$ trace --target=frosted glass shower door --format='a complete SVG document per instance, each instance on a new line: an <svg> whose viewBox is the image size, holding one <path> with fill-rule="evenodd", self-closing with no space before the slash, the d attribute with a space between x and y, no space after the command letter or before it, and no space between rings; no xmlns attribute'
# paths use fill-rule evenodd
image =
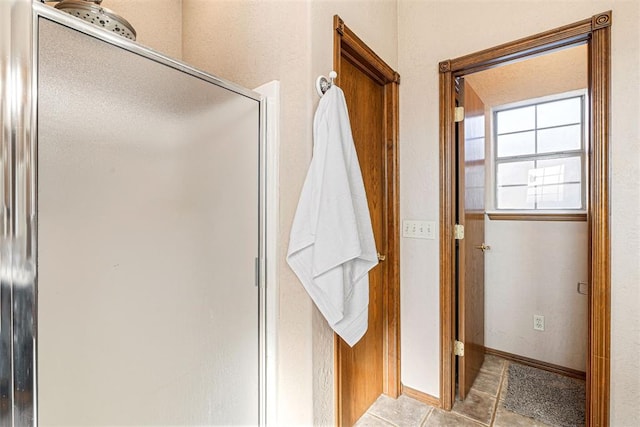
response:
<svg viewBox="0 0 640 427"><path fill-rule="evenodd" d="M38 416L40 425L258 425L259 419L260 332L259 293L255 276L255 261L259 254L259 100L141 54L119 47L47 19L39 18L38 93Z"/></svg>

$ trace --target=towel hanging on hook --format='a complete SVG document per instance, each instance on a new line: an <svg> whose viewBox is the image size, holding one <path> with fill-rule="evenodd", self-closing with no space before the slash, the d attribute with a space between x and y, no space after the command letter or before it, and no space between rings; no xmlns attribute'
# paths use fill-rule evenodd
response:
<svg viewBox="0 0 640 427"><path fill-rule="evenodd" d="M337 78L337 74L334 70L329 73L329 79L321 74L316 81L316 89L320 97L324 95L324 94L334 83L335 78Z"/></svg>
<svg viewBox="0 0 640 427"><path fill-rule="evenodd" d="M303 186L291 229L287 257L287 262L333 330L350 346L355 345L366 332L368 324L369 284L368 272L379 263L365 189L351 130L346 102L342 90L336 86L324 95L319 101L313 124L313 156Z"/></svg>

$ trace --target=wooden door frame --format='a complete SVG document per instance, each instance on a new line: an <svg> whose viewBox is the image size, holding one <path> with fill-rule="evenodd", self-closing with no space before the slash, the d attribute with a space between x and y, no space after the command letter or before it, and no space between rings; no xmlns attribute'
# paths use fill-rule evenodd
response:
<svg viewBox="0 0 640 427"><path fill-rule="evenodd" d="M440 347L440 403L444 409L451 410L455 397L455 357L453 353L453 342L455 338L455 242L454 238L455 180L456 173L454 115L455 90L454 83L456 77L491 68L510 61L581 43L588 43L590 113L589 118L589 201L588 205L589 257L588 342L586 395L586 426L609 426L610 374L610 317L611 313L610 282L609 168L610 72L610 53L612 13L608 11L569 25L458 58L440 62L440 185Z"/></svg>
<svg viewBox="0 0 640 427"><path fill-rule="evenodd" d="M399 155L398 151L399 119L399 94L398 87L400 80L400 75L388 65L354 33L347 27L339 16L335 14L333 23L334 33L334 69L337 73L336 85L340 86L341 71L340 67L341 57L345 57L363 72L375 81L384 86L386 159L384 175L387 189L384 210L388 219L384 232L387 238L387 247L380 249L386 252L386 286L383 297L384 361L383 392L396 399L400 393L400 283L399 262L400 242L399 229ZM341 355L338 335L334 334L334 358L336 406L336 422L340 426L342 410L341 375L340 367Z"/></svg>

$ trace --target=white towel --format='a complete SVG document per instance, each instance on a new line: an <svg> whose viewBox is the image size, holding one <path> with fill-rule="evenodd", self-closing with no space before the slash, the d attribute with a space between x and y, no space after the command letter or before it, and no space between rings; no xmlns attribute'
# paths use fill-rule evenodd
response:
<svg viewBox="0 0 640 427"><path fill-rule="evenodd" d="M313 157L305 181L291 230L287 261L331 327L351 346L355 345L367 330L368 320L369 284L368 273L378 262L372 227L364 186L351 131L346 104L342 90L334 85L321 98L314 119L314 144Z"/></svg>

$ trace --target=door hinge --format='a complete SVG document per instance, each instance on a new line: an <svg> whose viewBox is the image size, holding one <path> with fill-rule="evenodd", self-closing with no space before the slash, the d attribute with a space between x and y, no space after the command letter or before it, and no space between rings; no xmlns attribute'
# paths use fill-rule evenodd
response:
<svg viewBox="0 0 640 427"><path fill-rule="evenodd" d="M455 107L454 112L454 122L462 122L464 119L464 107Z"/></svg>
<svg viewBox="0 0 640 427"><path fill-rule="evenodd" d="M464 343L460 341L455 340L454 343L454 355L462 357L464 356Z"/></svg>
<svg viewBox="0 0 640 427"><path fill-rule="evenodd" d="M464 239L464 225L456 224L454 226L454 237L456 240L460 240Z"/></svg>

